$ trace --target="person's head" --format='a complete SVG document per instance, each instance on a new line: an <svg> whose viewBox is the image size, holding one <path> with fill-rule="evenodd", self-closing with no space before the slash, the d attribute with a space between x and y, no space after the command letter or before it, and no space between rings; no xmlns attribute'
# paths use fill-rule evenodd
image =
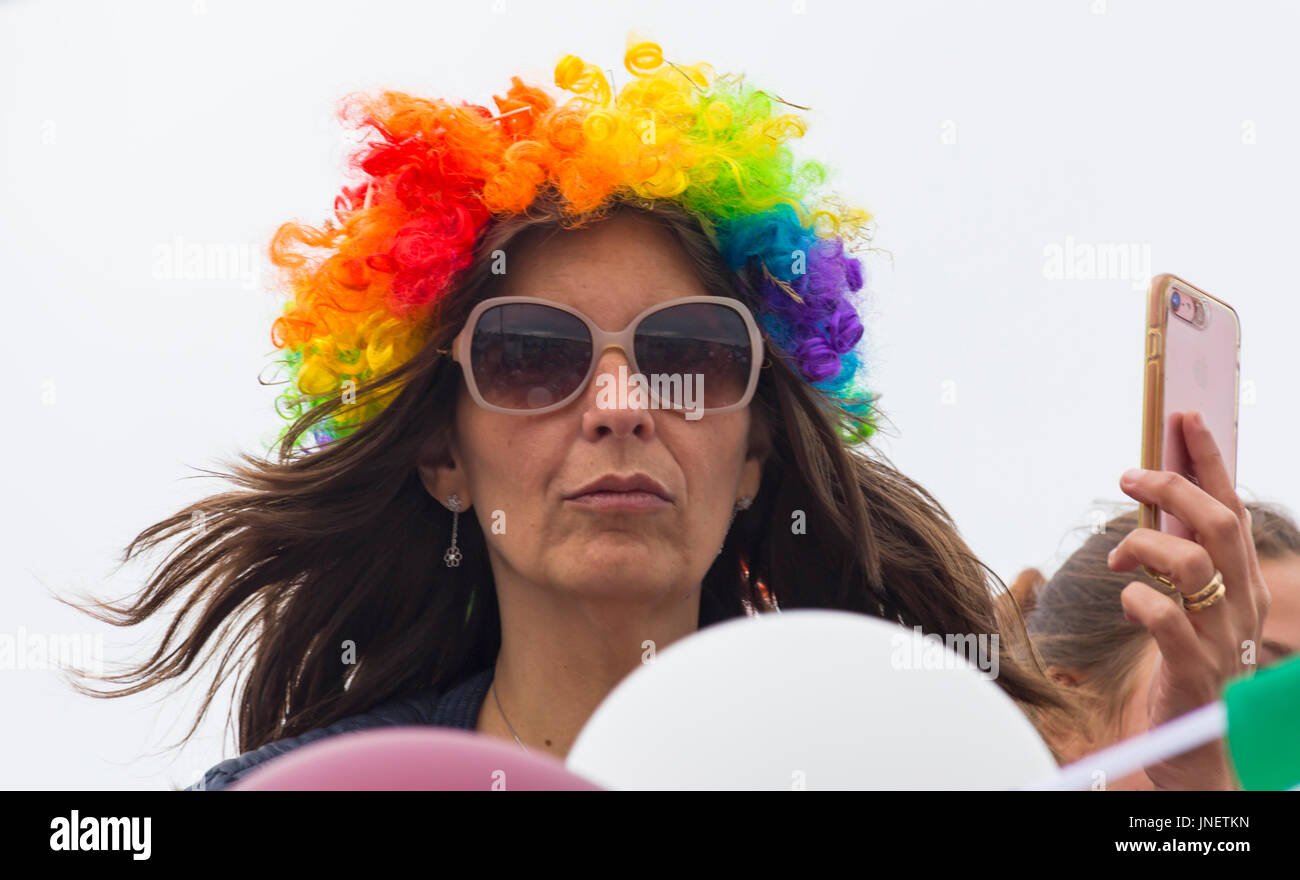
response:
<svg viewBox="0 0 1300 880"><path fill-rule="evenodd" d="M759 406L703 415L627 403L636 382L618 380L637 376L626 351L612 347L597 355L597 366L575 401L539 414L504 413L483 408L461 381L452 418L431 433L418 458L423 484L441 504L452 495L474 510L497 585L506 577L565 594L630 602L692 601L717 556L737 506L758 495L770 427ZM520 230L508 243L495 235L492 250L503 254L509 271L485 277L484 290L464 294L471 303L497 297L530 297L578 310L605 331L620 331L648 309L688 297L738 295L725 266L687 214L664 207L648 211L620 202L601 221L579 229L563 229L557 203L535 205L528 220L509 224L500 234ZM577 387L592 358L591 347L571 341L585 334L578 317L531 303L502 303L480 317L471 350L484 364L474 369L501 399L525 405L527 393L542 394L545 404ZM638 361L644 375L679 375L691 387L699 376L706 403L737 403L752 371L747 329L740 314L718 304L681 304L645 323ZM582 490L604 477L643 476L661 497L639 499L629 510L609 510L610 499L580 497ZM701 339L691 348L676 340L693 333L714 334L716 357ZM507 363L509 345L548 346ZM531 325L551 335L520 344ZM564 333L566 349L547 340ZM551 395L554 380L571 383Z"/></svg>
<svg viewBox="0 0 1300 880"><path fill-rule="evenodd" d="M1261 505L1247 505L1255 520L1252 530L1261 572L1270 592L1271 599L1268 614L1263 623L1258 659L1260 666L1268 665L1300 652L1300 534L1293 519L1276 508L1266 508Z"/></svg>
<svg viewBox="0 0 1300 880"><path fill-rule="evenodd" d="M1030 637L1050 676L1076 700L1088 724L1048 726L1062 753L1076 758L1145 731L1149 726L1147 711L1148 688L1158 647L1143 626L1126 618L1120 599L1121 591L1135 580L1160 588L1142 569L1115 572L1107 566L1107 554L1139 524L1136 508L1107 522L1102 531L1092 533L1049 580L1032 568L1018 575L1010 590L1024 612ZM1273 599L1255 659L1262 667L1296 651L1300 643L1300 530L1282 507L1250 501L1252 532L1261 569ZM1108 783L1109 788L1151 787L1141 771Z"/></svg>
<svg viewBox="0 0 1300 880"><path fill-rule="evenodd" d="M867 214L822 198L806 209L825 169L795 164L783 142L803 129L769 94L696 67L667 66L643 45L627 55L634 78L612 103L601 71L568 55L557 69L557 82L586 97L562 106L517 80L499 114L388 92L361 105L366 123L384 136L357 159L369 179L339 199L340 226L284 225L271 248L295 295L274 329L294 379L282 399L291 418L275 462L246 456L229 471L238 489L206 499L143 531L127 549L127 559L174 536L187 541L140 593L102 616L122 626L142 622L178 595L188 604L151 659L109 680L130 683L117 697L198 671L207 648L229 642L200 719L233 660L248 661L239 701L240 748L244 750L332 722L411 689L451 684L495 661L504 637L497 586L524 582L552 598L689 604L699 628L755 610L825 608L870 614L936 634L982 635L1022 625L993 603L990 576L936 500L864 443L876 428L876 398L861 387L857 344L863 333L851 295L864 287L861 268L844 241ZM597 382L572 384L584 359L567 357L588 332L617 333L649 309L686 296L720 296L752 318L763 348L751 400L695 420L681 412L602 403ZM571 497L608 475L646 477L663 505L597 517ZM1036 665L1003 639L997 683L1030 713L1063 703ZM750 351L735 335L714 338L703 358L699 323L658 322L658 345L685 345L684 366L705 362L705 404L713 387L709 365ZM469 332L476 307L504 296L533 298L571 318L491 314L485 339ZM599 374L652 356L634 347L597 349ZM543 409L518 415L481 405L500 402ZM454 530L463 561L443 564ZM521 341L510 334L521 325L538 332ZM452 495L471 507L457 518Z"/></svg>

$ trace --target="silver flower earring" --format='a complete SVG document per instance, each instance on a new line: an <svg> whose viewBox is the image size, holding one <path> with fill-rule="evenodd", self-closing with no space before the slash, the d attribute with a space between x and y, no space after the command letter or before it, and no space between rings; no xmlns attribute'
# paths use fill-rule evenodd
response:
<svg viewBox="0 0 1300 880"><path fill-rule="evenodd" d="M462 559L462 552L457 546L458 520L462 502L458 495L452 494L446 500L446 504L453 512L453 526L450 546L444 554L444 562L447 567L458 567Z"/></svg>

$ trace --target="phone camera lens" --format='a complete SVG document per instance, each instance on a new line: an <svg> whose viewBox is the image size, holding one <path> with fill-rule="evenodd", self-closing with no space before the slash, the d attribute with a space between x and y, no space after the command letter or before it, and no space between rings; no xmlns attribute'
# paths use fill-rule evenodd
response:
<svg viewBox="0 0 1300 880"><path fill-rule="evenodd" d="M1176 309L1180 307L1181 303L1181 297L1179 291L1174 291L1171 298L1171 302L1172 306Z"/></svg>

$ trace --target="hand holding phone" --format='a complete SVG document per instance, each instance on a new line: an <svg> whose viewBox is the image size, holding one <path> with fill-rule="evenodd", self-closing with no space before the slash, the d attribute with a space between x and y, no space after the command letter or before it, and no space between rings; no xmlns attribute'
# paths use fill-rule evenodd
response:
<svg viewBox="0 0 1300 880"><path fill-rule="evenodd" d="M1195 541L1148 529L1133 529L1117 544L1107 563L1112 571L1129 571L1137 567L1168 572L1175 594L1167 599L1145 581L1130 582L1119 595L1126 616L1146 629L1158 648L1147 692L1147 718L1151 726L1163 724L1217 699L1227 681L1255 670L1255 659L1245 646L1259 643L1270 600L1251 534L1249 513L1233 487L1223 457L1200 414L1193 412L1177 419L1195 472L1201 476L1199 486L1182 479L1169 479L1169 472L1133 469L1121 477L1120 488L1137 501L1173 513L1197 533ZM1156 789L1228 789L1237 787L1221 739L1146 767L1146 775ZM1214 591L1207 599L1190 600L1208 590Z"/></svg>

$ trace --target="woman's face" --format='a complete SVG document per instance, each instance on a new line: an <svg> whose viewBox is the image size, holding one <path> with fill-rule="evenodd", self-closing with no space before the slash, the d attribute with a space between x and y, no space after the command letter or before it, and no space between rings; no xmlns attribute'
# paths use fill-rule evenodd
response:
<svg viewBox="0 0 1300 880"><path fill-rule="evenodd" d="M1269 589L1271 601L1263 626L1258 660L1261 666L1270 665L1300 651L1300 554L1288 553L1281 556L1260 559L1260 570Z"/></svg>
<svg viewBox="0 0 1300 880"><path fill-rule="evenodd" d="M738 498L757 495L761 462L746 455L752 444L750 409L688 420L679 411L598 407L596 377L606 372L617 378L620 365L628 365L621 349L603 351L591 382L578 399L560 410L533 416L499 414L478 407L462 383L451 450L456 468L420 466L426 485L443 504L453 491L472 506L486 538L496 583L522 582L595 598L683 601L694 595L721 547ZM620 214L586 228L531 237L508 251L504 284L494 295L539 297L578 308L605 330L621 330L648 306L685 296L708 294L670 232L636 215ZM662 487L667 500L633 508L614 495L578 495L587 485L609 476L645 476Z"/></svg>

